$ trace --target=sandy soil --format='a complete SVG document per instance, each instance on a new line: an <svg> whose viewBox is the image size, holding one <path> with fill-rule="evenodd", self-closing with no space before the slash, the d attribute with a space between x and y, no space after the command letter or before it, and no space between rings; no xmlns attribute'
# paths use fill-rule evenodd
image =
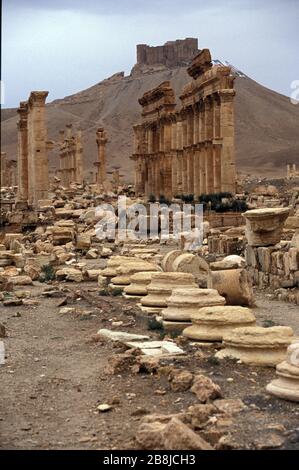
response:
<svg viewBox="0 0 299 470"><path fill-rule="evenodd" d="M93 311L91 315L61 315L57 306L61 298L43 298L39 295L45 286L41 284L28 288L40 303L35 307L0 307L0 321L6 326L7 336L4 340L6 351L6 364L0 367L1 398L0 403L0 449L138 449L134 437L141 417L149 412L168 413L178 412L197 402L195 395L190 392L176 393L171 391L167 378L148 374L136 374L126 371L119 375L107 375L104 369L110 356L119 351L110 343L93 341L92 337L99 329L111 325L111 320L121 320L126 325L115 329L148 334L154 338L159 336L157 332L148 330L147 320L135 315L138 311L133 303L118 297L98 297L94 283L79 285L64 284L73 291L83 288L85 292L91 288L89 303L84 300L68 300L68 306L75 306ZM221 386L225 398L241 398L249 407L238 415L230 431L239 448L275 447L276 439L281 440L281 448L299 449L299 406L266 395L264 387L275 375L274 369L248 367L228 361L218 364L213 361L214 348L201 351L186 345L187 355L183 362L176 362L175 366L207 374ZM258 297L256 313L259 323L270 320L278 324L291 325L299 336L299 307ZM114 405L111 411L102 414L97 411L97 405L113 400Z"/></svg>

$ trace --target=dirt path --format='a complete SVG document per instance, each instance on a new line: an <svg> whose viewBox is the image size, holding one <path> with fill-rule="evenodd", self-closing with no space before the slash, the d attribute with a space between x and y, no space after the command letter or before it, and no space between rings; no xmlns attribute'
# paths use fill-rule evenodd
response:
<svg viewBox="0 0 299 470"><path fill-rule="evenodd" d="M110 302L111 308L104 314L94 307L93 315L87 317L60 315L57 306L59 299L44 299L39 296L43 286L29 288L41 303L36 307L0 307L0 321L5 324L8 335L4 340L7 358L5 366L0 366L1 399L0 404L0 449L112 449L135 448L134 436L141 416L151 412L168 413L178 412L197 401L191 392L175 393L170 390L168 380L147 374L137 374L107 375L104 371L107 360L116 351L110 343L100 344L90 340L100 327L107 327L107 321L128 318L128 313L123 314L122 307L131 305L119 298L103 298L103 302ZM274 371L240 367L232 371L231 366L218 368L205 358L201 362L190 355L187 359L187 367L194 371L205 369L220 383L226 397L247 399L255 404L244 419L244 442L254 442L257 434L256 420L261 419L260 424L282 424L288 429L294 430L299 422L299 407L295 404L264 398L264 386L274 375ZM259 307L256 312L260 322L270 318L277 323L291 325L299 336L299 319L298 308L285 303L258 299ZM111 412L100 414L96 409L98 404L105 403L113 398L115 405ZM136 325L126 330L156 335L147 330L145 324L137 320ZM247 382L251 372L253 377L259 374L260 381ZM227 377L234 377L234 373L237 379L232 385L227 382ZM87 303L80 300L79 305L91 310ZM268 404L272 405L272 412L268 413ZM166 395L157 394L162 389Z"/></svg>

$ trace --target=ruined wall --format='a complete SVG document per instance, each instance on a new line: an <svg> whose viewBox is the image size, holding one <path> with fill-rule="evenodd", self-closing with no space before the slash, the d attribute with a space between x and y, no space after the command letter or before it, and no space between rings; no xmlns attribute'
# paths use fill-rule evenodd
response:
<svg viewBox="0 0 299 470"><path fill-rule="evenodd" d="M198 46L198 39L194 38L187 38L183 40L170 41L161 46L152 47L145 44L141 44L137 45L137 65L153 65L162 64L168 67L187 66L195 56L199 53Z"/></svg>

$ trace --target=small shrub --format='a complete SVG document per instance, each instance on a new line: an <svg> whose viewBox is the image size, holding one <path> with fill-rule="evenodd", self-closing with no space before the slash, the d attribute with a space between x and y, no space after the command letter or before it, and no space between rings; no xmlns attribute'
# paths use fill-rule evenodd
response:
<svg viewBox="0 0 299 470"><path fill-rule="evenodd" d="M99 294L101 296L109 296L109 294L108 289L100 289Z"/></svg>
<svg viewBox="0 0 299 470"><path fill-rule="evenodd" d="M208 364L211 365L215 365L213 366L220 365L220 361L217 357L213 356L209 356L207 359Z"/></svg>
<svg viewBox="0 0 299 470"><path fill-rule="evenodd" d="M148 319L148 325L147 323L148 329L149 330L153 330L151 331L158 330L164 330L163 325L161 322L157 321L155 317Z"/></svg>
<svg viewBox="0 0 299 470"><path fill-rule="evenodd" d="M41 271L40 281L42 282L46 282L55 280L56 276L54 268L49 264L47 265L42 266Z"/></svg>
<svg viewBox="0 0 299 470"><path fill-rule="evenodd" d="M262 325L264 328L268 328L272 327L276 325L276 323L270 319L268 320L264 320L262 324Z"/></svg>
<svg viewBox="0 0 299 470"><path fill-rule="evenodd" d="M157 202L156 201L156 198L154 194L150 194L148 200L148 202L153 203Z"/></svg>
<svg viewBox="0 0 299 470"><path fill-rule="evenodd" d="M189 194L185 195L182 195L181 198L183 201L183 202L188 203L194 202L194 194Z"/></svg>
<svg viewBox="0 0 299 470"><path fill-rule="evenodd" d="M111 290L111 295L115 297L116 296L121 296L123 291L121 288L113 288L113 290Z"/></svg>

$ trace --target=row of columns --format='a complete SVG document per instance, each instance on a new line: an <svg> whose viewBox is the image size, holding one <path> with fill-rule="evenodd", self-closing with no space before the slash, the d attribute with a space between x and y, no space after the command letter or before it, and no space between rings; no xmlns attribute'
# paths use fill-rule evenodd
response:
<svg viewBox="0 0 299 470"><path fill-rule="evenodd" d="M8 161L6 152L1 152L0 169L0 188L8 187L12 187L17 185L17 162L14 160L9 160Z"/></svg>
<svg viewBox="0 0 299 470"><path fill-rule="evenodd" d="M153 194L157 197L162 194L168 197L185 194L193 194L197 196L204 193L235 192L236 173L234 151L234 114L233 99L235 94L234 90L224 90L212 94L192 105L184 104L184 98L181 98L184 106L180 112L170 114L165 118L135 126L135 153L132 157L135 161L135 176L136 192L147 195Z"/></svg>
<svg viewBox="0 0 299 470"><path fill-rule="evenodd" d="M72 133L72 125L68 124L66 127L66 134L64 130L60 130L60 154L59 152L60 167L59 171L60 175L61 183L64 187L69 188L71 183L83 184L83 157L82 134L81 130L78 131L75 136Z"/></svg>

